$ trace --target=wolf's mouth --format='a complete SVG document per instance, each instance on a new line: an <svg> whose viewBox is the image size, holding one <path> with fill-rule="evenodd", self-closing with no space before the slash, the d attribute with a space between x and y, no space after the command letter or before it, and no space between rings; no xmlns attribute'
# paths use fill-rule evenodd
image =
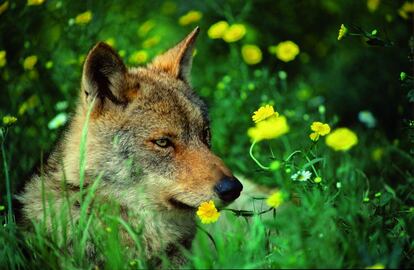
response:
<svg viewBox="0 0 414 270"><path fill-rule="evenodd" d="M179 209L186 210L195 210L196 208L194 207L179 201L173 198L170 198L169 200L170 204Z"/></svg>

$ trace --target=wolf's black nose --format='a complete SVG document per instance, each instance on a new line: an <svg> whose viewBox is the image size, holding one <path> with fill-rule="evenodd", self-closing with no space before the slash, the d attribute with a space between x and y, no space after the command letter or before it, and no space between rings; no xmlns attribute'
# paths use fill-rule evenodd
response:
<svg viewBox="0 0 414 270"><path fill-rule="evenodd" d="M233 177L234 178L227 177L223 177L214 188L215 191L218 195L220 199L226 202L230 202L236 200L234 199L238 198L243 188L243 187L239 180Z"/></svg>

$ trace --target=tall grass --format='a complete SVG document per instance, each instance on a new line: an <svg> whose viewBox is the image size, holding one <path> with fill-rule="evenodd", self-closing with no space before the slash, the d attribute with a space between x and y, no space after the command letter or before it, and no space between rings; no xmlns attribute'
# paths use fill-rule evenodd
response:
<svg viewBox="0 0 414 270"><path fill-rule="evenodd" d="M33 220L30 228L19 228L14 218L11 201L12 195L9 188L7 193L8 203L7 215L2 217L3 225L0 230L0 265L6 268L15 269L91 269L104 265L109 269L125 269L129 264L139 269L146 268L147 264L144 258L126 257L126 248L120 243L119 233L121 229L126 230L136 244L137 250L141 250L141 243L136 231L119 216L119 210L116 205L98 204L93 204L96 191L101 182L101 176L91 180L93 184L84 188L87 143L88 125L91 111L93 106L91 105L88 110L83 129L79 152L80 160L79 164L80 172L79 177L81 185L80 191L76 198L70 197L67 188L65 174L62 178L62 189L65 194L58 194L64 197L64 204L59 204L58 200L45 190L43 175L43 166L41 166L42 200L44 212L43 219L39 221ZM80 199L80 215L75 218L70 209L73 204L73 199ZM5 171L8 171L4 146L2 142L2 151ZM6 177L7 186L10 186L10 179Z"/></svg>
<svg viewBox="0 0 414 270"><path fill-rule="evenodd" d="M262 200L254 197L243 206L253 209L253 214L241 211L223 211L219 222L212 225L200 225L192 250L186 253L188 261L184 268L331 268L365 267L377 264L393 268L404 266L413 266L412 254L413 250L413 223L412 190L414 179L410 171L401 169L407 182L393 189L384 179L370 179L363 171L367 161L362 158L364 150L356 150L353 154L332 152L319 146L305 155L298 150L285 155L281 168L271 172L268 166L260 165L259 175L272 173L276 185L289 195L289 199L274 211L268 212ZM32 230L27 231L19 229L13 217L10 188L7 194L8 208L2 218L3 225L0 229L0 264L2 268L17 269L47 268L52 269L92 269L96 267L104 267L108 269L143 268L154 266L136 253L132 255L120 241L119 231L126 230L135 243L137 250L141 249L140 236L120 215L116 205L93 205L94 196L101 181L100 176L78 194L82 198L80 216L75 218L69 209L73 199L65 191L63 208L55 209L57 199L43 193L44 219L39 222L33 221ZM295 183L285 176L296 170L309 168L323 176L322 183ZM84 179L88 120L84 127L80 151L80 179ZM394 161L402 157L409 164L414 164L412 158L390 147L388 151L394 154ZM251 156L255 152L262 160L266 160L267 143L261 143L256 151L250 151ZM8 171L5 140L2 146L4 170ZM164 255L162 262L167 268L170 263ZM7 187L11 185L5 172ZM258 202L260 207L248 207ZM62 186L67 181L63 177ZM362 143L369 138L362 138Z"/></svg>

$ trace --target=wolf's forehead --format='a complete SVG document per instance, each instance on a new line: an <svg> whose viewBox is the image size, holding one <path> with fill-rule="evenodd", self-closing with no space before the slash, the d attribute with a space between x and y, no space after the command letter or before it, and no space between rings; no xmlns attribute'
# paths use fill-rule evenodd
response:
<svg viewBox="0 0 414 270"><path fill-rule="evenodd" d="M192 123L195 125L208 125L209 123L208 112L206 104L196 95L189 85L182 81L170 77L170 76L160 73L155 73L145 69L135 69L133 73L132 73L134 81L138 81L140 86L140 93L134 105L134 110L146 114L155 114L159 116L171 117L169 121L174 122Z"/></svg>

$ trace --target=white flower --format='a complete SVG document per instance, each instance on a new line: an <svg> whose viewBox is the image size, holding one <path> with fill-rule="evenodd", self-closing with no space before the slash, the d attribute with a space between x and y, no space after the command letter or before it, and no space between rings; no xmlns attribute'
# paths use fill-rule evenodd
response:
<svg viewBox="0 0 414 270"><path fill-rule="evenodd" d="M376 125L377 121L373 114L369 111L361 111L360 113L359 111L358 117L359 121L366 125L366 127L370 128L374 128Z"/></svg>
<svg viewBox="0 0 414 270"><path fill-rule="evenodd" d="M309 180L311 177L312 173L309 171L301 170L303 171L299 171L291 176L291 179L294 181L301 181L303 182Z"/></svg>
<svg viewBox="0 0 414 270"><path fill-rule="evenodd" d="M336 185L336 186L339 190L342 186L341 182L337 182Z"/></svg>
<svg viewBox="0 0 414 270"><path fill-rule="evenodd" d="M55 129L56 129L62 126L66 123L68 119L68 115L64 112L62 112L58 114L48 123L48 128L52 130Z"/></svg>

